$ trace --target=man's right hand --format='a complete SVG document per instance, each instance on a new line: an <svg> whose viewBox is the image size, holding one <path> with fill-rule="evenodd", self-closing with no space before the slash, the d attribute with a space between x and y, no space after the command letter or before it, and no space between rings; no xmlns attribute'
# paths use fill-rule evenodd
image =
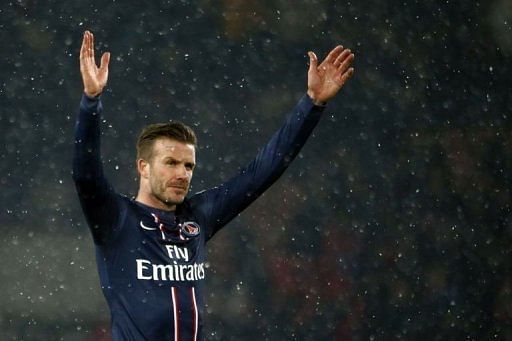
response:
<svg viewBox="0 0 512 341"><path fill-rule="evenodd" d="M102 55L101 60L100 67L98 68L95 62L94 51L94 39L93 34L89 31L85 31L80 52L80 69L84 86L84 93L91 98L98 96L103 90L107 83L108 77L108 66L110 58L110 53L106 52Z"/></svg>

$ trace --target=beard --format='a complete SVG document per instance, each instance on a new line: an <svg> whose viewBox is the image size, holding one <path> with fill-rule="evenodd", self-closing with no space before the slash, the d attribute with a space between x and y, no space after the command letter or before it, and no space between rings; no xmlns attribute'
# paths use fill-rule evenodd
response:
<svg viewBox="0 0 512 341"><path fill-rule="evenodd" d="M183 202L188 192L189 184L180 182L181 183L166 183L162 181L150 181L152 195L158 200L167 206L172 206L180 204Z"/></svg>

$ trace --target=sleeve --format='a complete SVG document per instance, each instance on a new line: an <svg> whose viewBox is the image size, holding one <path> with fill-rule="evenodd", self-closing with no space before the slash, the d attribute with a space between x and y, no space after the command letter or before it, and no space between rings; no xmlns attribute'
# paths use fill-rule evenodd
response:
<svg viewBox="0 0 512 341"><path fill-rule="evenodd" d="M84 213L95 243L99 245L104 244L112 237L120 213L120 200L104 176L100 153L100 115L102 111L102 104L99 98L89 98L84 94L81 100L78 119L76 123L73 162L73 177L82 209Z"/></svg>
<svg viewBox="0 0 512 341"><path fill-rule="evenodd" d="M320 119L325 106L315 106L309 96L304 95L289 115L282 126L259 152L251 163L241 170L239 174L218 187L194 195L190 200L195 209L201 212L205 220L206 240L210 239L218 231L241 212L277 180L296 156L308 138Z"/></svg>

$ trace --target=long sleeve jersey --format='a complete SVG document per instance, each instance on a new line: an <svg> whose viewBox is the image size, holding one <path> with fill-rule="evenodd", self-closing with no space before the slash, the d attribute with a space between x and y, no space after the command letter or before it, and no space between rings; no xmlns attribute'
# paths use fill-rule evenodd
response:
<svg viewBox="0 0 512 341"><path fill-rule="evenodd" d="M102 106L100 98L91 99L84 95L80 104L80 110L75 130L75 145L73 163L73 176L82 208L95 243L97 265L102 289L111 313L112 334L113 340L201 340L204 308L203 287L206 272L205 263L205 246L212 236L243 210L270 186L283 172L299 151L320 119L323 107L314 105L308 96L304 95L289 115L282 126L259 152L251 163L232 178L219 186L187 197L174 211L166 211L147 206L123 195L116 193L104 175L100 152L100 121Z"/></svg>

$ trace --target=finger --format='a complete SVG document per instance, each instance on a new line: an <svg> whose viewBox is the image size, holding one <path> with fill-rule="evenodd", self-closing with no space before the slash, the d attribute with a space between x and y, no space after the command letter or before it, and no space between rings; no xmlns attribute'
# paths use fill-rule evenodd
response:
<svg viewBox="0 0 512 341"><path fill-rule="evenodd" d="M333 62L334 66L338 67L351 53L351 50L349 49L344 49L341 54L337 57L335 61Z"/></svg>
<svg viewBox="0 0 512 341"><path fill-rule="evenodd" d="M86 39L87 30L85 33L84 31L82 43L80 51L80 59L85 58L86 53L87 37Z"/></svg>
<svg viewBox="0 0 512 341"><path fill-rule="evenodd" d="M337 69L338 72L343 73L347 70L352 63L355 57L351 52L339 66Z"/></svg>
<svg viewBox="0 0 512 341"><path fill-rule="evenodd" d="M104 52L101 58L100 67L100 71L105 72L109 71L108 70L108 68L110 57L110 53L108 52Z"/></svg>
<svg viewBox="0 0 512 341"><path fill-rule="evenodd" d="M340 80L340 85L343 86L346 82L354 73L354 70L351 66L346 72L341 75Z"/></svg>
<svg viewBox="0 0 512 341"><path fill-rule="evenodd" d="M330 52L325 59L324 62L328 63L332 63L337 57L341 52L343 50L343 46L339 45L332 50Z"/></svg>
<svg viewBox="0 0 512 341"><path fill-rule="evenodd" d="M85 50L86 56L88 56L90 51L90 32L88 31L86 31L84 35L85 45Z"/></svg>
<svg viewBox="0 0 512 341"><path fill-rule="evenodd" d="M86 31L84 34L84 39L85 43L84 48L84 57L89 58L91 57L91 42L90 35L91 35L90 31Z"/></svg>
<svg viewBox="0 0 512 341"><path fill-rule="evenodd" d="M318 61L317 57L315 53L311 51L309 51L308 54L310 61L309 69L308 72L313 72L317 70L318 65Z"/></svg>
<svg viewBox="0 0 512 341"><path fill-rule="evenodd" d="M94 64L95 65L96 65L95 61L94 48L94 37L92 32L89 32L89 40L90 42L89 47L89 51L90 57L91 57Z"/></svg>

